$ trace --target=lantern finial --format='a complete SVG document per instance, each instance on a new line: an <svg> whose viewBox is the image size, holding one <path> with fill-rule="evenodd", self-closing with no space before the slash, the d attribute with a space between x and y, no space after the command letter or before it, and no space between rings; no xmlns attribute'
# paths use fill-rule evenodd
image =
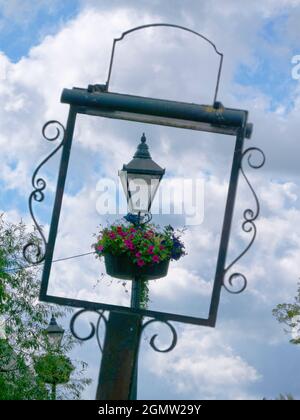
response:
<svg viewBox="0 0 300 420"><path fill-rule="evenodd" d="M147 159L151 159L151 157L148 146L146 143L146 137L144 132L141 138L141 143L138 145L137 150L134 156L134 158Z"/></svg>

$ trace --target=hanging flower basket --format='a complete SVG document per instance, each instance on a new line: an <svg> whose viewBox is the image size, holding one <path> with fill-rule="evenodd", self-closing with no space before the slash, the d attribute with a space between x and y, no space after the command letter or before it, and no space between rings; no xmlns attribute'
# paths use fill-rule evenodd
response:
<svg viewBox="0 0 300 420"><path fill-rule="evenodd" d="M104 257L107 274L113 277L126 280L132 280L138 277L144 280L150 280L162 278L167 275L170 260L177 260L185 254L184 244L180 241L180 233L174 231L171 226L161 228L152 224L143 225L138 227L129 223L125 224L112 225L101 230L96 242L93 246L96 252L98 258Z"/></svg>
<svg viewBox="0 0 300 420"><path fill-rule="evenodd" d="M132 280L138 277L144 280L152 280L161 278L166 276L168 272L169 264L169 259L164 260L150 265L149 264L142 267L137 266L137 264L133 263L128 256L107 254L104 257L105 265L107 274L113 277L125 280Z"/></svg>

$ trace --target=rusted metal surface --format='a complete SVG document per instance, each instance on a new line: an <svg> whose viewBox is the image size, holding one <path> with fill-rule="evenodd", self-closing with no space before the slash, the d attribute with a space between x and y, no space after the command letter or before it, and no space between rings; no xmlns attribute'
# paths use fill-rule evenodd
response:
<svg viewBox="0 0 300 420"><path fill-rule="evenodd" d="M61 102L76 106L79 113L117 119L122 119L140 122L178 127L203 131L216 132L231 135L236 135L239 128L246 125L248 116L248 112L244 110L228 108L224 107L221 103L217 103L213 106L143 97L131 95L78 88L64 89L61 98Z"/></svg>

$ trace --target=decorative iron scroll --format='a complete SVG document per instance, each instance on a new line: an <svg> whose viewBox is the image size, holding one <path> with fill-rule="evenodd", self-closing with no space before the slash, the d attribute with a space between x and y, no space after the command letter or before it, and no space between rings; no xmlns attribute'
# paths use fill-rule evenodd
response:
<svg viewBox="0 0 300 420"><path fill-rule="evenodd" d="M106 328L108 321L104 314L104 310L81 309L72 316L70 323L70 330L73 336L77 339L81 341L87 341L96 336L97 343L101 352L103 352L103 346L100 337L100 333L101 321L103 321ZM164 324L168 326L172 334L172 338L171 343L167 348L163 349L158 348L155 342L158 334L154 334L151 338L149 342L151 347L156 351L161 353L165 353L169 352L174 349L177 343L177 333L175 329L172 324L167 321L160 320L156 319L152 319L142 324L141 334L147 326L155 322L159 322ZM78 318L83 314L88 312L95 313L98 317L96 324L90 322L90 331L87 335L83 336L79 335L75 330L75 324Z"/></svg>
<svg viewBox="0 0 300 420"><path fill-rule="evenodd" d="M247 279L245 275L239 272L234 272L226 279L226 275L229 270L245 255L252 245L256 237L257 232L257 228L255 222L259 215L260 211L260 207L258 198L253 188L244 171L243 166L243 162L245 159L246 155L248 155L247 162L250 167L254 169L260 169L264 164L266 159L264 154L262 150L256 147L250 147L243 152L241 160L240 168L241 172L253 195L255 202L255 209L249 208L246 209L243 214L242 229L244 232L252 234L250 241L246 247L241 254L230 263L224 271L223 284L224 288L230 293L234 294L238 294L242 292L246 289L247 285ZM253 163L251 160L253 151L259 153L261 159L260 163ZM234 284L238 279L243 283L236 289L234 289Z"/></svg>
<svg viewBox="0 0 300 420"><path fill-rule="evenodd" d="M32 177L32 184L33 190L29 197L29 210L35 226L40 236L40 240L34 241L34 240L26 244L23 249L23 255L26 261L32 264L39 264L45 259L45 251L47 244L47 242L41 227L37 221L33 209L33 201L42 202L45 197L44 191L46 188L47 184L44 178L38 177L38 174L40 170L49 159L52 158L63 145L65 136L65 128L61 123L55 120L51 120L44 125L42 131L43 138L48 141L54 142L52 141L60 140L58 145L38 166L35 170ZM56 131L55 135L47 135L47 132L50 126L55 126ZM35 254L35 259L32 258L32 250Z"/></svg>
<svg viewBox="0 0 300 420"><path fill-rule="evenodd" d="M165 353L169 352L175 348L177 343L177 333L175 329L172 324L171 324L167 321L165 321L157 319L151 319L143 324L142 329L142 331L149 325L152 323L157 322L163 323L169 327L172 334L172 339L171 343L168 347L164 349L160 349L156 346L155 341L158 335L159 334L154 334L151 338L149 343L152 348L156 351L161 353Z"/></svg>
<svg viewBox="0 0 300 420"><path fill-rule="evenodd" d="M103 320L106 327L107 323L107 319L104 315L104 310L95 310L83 309L81 310L80 310L72 316L70 323L70 330L73 336L77 339L81 341L87 341L94 337L95 335L97 342L97 343L101 352L103 352L103 347L101 343L100 336L100 331L101 321ZM98 319L96 325L96 327L91 321L90 323L91 329L90 333L86 336L79 336L75 331L75 325L77 318L86 312L92 312L97 314L98 315Z"/></svg>

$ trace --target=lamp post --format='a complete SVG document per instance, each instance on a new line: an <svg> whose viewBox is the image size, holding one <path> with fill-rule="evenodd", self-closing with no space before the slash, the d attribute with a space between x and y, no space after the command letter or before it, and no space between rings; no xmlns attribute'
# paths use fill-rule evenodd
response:
<svg viewBox="0 0 300 420"><path fill-rule="evenodd" d="M136 398L137 360L141 334L148 325L159 322L167 326L173 335L170 345L163 349L159 348L156 342L157 333L150 340L150 345L156 351L165 353L172 350L177 344L177 335L171 321L215 328L222 288L233 294L241 293L247 286L246 275L233 270L236 262L249 250L256 236L256 220L259 215L259 204L258 199L245 171L245 163L255 169L261 168L266 160L263 152L257 147L244 148L244 140L251 137L253 125L248 123L248 110L226 108L217 99L223 60L223 55L209 39L195 31L178 25L168 24L149 24L130 29L114 40L112 50L107 82L101 85L89 85L87 89L77 88L63 90L61 102L69 105L69 113L66 128L57 121L50 121L43 127L43 135L46 140L59 142L57 146L42 162L33 174L32 181L33 190L29 198L29 209L37 229L41 236L41 243L28 243L23 250L24 258L31 263L44 264L40 293L40 301L75 307L79 309L71 319L70 328L74 336L84 342L95 336L103 354L101 364L96 399L105 400L124 400ZM227 135L235 138L235 143L222 228L209 310L206 317L182 315L177 313L160 312L139 307L139 282L133 277L131 307L51 295L48 288L65 185L76 120L79 114L120 120L124 120ZM208 43L219 58L218 74L212 104L204 105L143 97L109 92L109 86L116 43L132 33L151 27L174 28L188 32ZM153 199L165 171L152 160L146 142L144 134L133 158L119 173L126 196L130 213L126 217L137 225L151 219L150 210ZM238 183L240 175L245 179L254 198L254 207L247 208L243 213L242 230L249 235L249 243L233 261L227 262L227 253ZM42 167L53 155L61 150L61 159L48 240L34 215L33 202L43 202L45 195L46 181L38 175ZM91 331L85 336L79 336L75 330L75 323L82 314L91 311L97 314L98 320L95 325L91 323ZM102 321L106 327L104 346L100 343L99 330ZM55 126L57 131L55 137L49 137L46 132L51 125ZM253 164L253 154L258 154L260 161ZM238 279L242 282L239 287L235 287ZM31 260L35 251L35 261Z"/></svg>
<svg viewBox="0 0 300 420"><path fill-rule="evenodd" d="M51 347L51 351L55 352L59 351L65 331L63 328L59 327L56 320L54 316L52 315L50 322L48 326L44 331L48 339L49 343ZM50 380L51 390L51 400L56 400L56 388L58 383L57 383L55 379L50 377L52 375L50 375L48 379L48 381Z"/></svg>
<svg viewBox="0 0 300 420"><path fill-rule="evenodd" d="M161 168L156 162L152 160L146 140L145 132L142 134L141 140L134 155L132 160L128 164L124 164L122 170L119 171L119 175L127 201L129 213L124 218L138 227L142 223L148 223L151 219L151 207L160 183L165 173L165 169ZM140 309L141 295L142 279L138 274L132 279L131 296L131 309ZM130 397L131 400L135 400L137 396L137 390L138 362L136 361L135 369Z"/></svg>

